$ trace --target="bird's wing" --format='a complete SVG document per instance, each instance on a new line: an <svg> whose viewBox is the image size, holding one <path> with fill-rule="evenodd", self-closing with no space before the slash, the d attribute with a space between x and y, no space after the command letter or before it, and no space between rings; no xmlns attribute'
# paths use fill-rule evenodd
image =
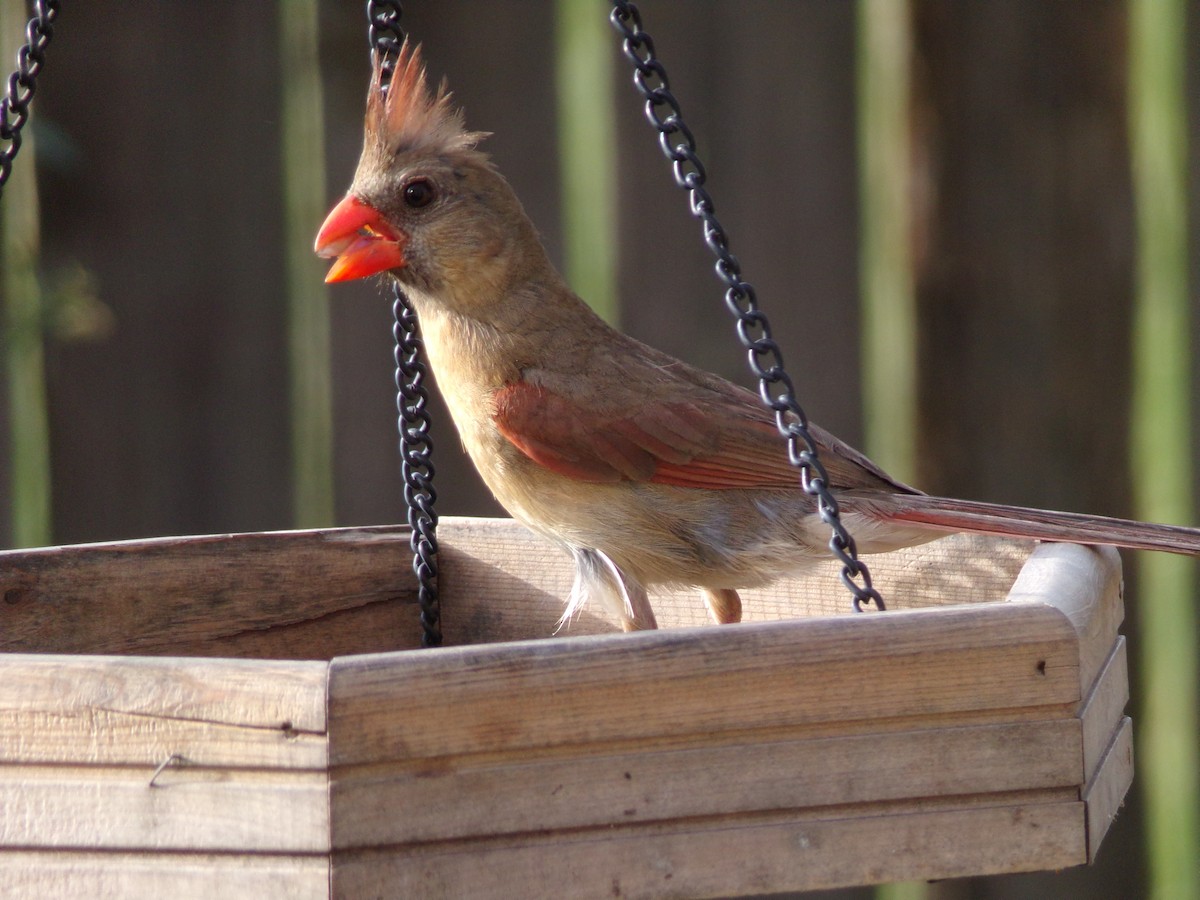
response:
<svg viewBox="0 0 1200 900"><path fill-rule="evenodd" d="M495 423L500 432L530 460L561 475L589 482L637 481L712 490L758 488L800 489L799 472L787 459L786 448L771 415L753 394L707 376L703 385L692 382L666 400L630 396L618 414L598 412L557 391L523 380L508 385L495 396ZM904 489L858 452L814 427L820 454L835 489L866 488Z"/></svg>

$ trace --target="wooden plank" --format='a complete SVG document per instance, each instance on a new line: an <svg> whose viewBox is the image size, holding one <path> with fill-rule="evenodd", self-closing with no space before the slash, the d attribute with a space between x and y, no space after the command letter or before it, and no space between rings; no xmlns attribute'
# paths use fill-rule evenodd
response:
<svg viewBox="0 0 1200 900"><path fill-rule="evenodd" d="M49 898L89 898L93 900L210 900L214 897L265 900L326 900L329 895L330 864L328 855L272 855L111 853L17 850L0 850L0 879L5 897L14 900L45 900Z"/></svg>
<svg viewBox="0 0 1200 900"><path fill-rule="evenodd" d="M194 640L169 648L150 648L145 651L148 655L168 654L174 656L217 657L260 659L328 660L337 656L420 649L422 634L416 605L401 598L390 598L331 612L311 620L225 635L197 636ZM401 572L395 577L403 578L406 573Z"/></svg>
<svg viewBox="0 0 1200 900"><path fill-rule="evenodd" d="M483 900L519 896L530 900L661 897L705 898L820 889L914 879L943 878L1061 868L1084 863L1086 856L1081 825L1084 809L1078 800L1053 803L1011 804L884 815L790 821L783 817L676 823L429 845L334 854L333 895L339 898L386 896Z"/></svg>
<svg viewBox="0 0 1200 900"><path fill-rule="evenodd" d="M1133 761L1134 752L1131 719L1127 717L1122 720L1109 747L1083 797L1087 807L1086 814L1088 862L1094 862L1101 843L1132 784L1134 768Z"/></svg>
<svg viewBox="0 0 1200 900"><path fill-rule="evenodd" d="M0 655L0 763L130 764L155 767L175 754L195 765L325 768L327 757L325 694L327 664L317 662Z"/></svg>
<svg viewBox="0 0 1200 900"><path fill-rule="evenodd" d="M1121 560L1115 548L1052 543L1039 544L1020 572L1008 596L1009 602L1048 604L1060 609L1073 624L1079 636L1081 690L1086 694L1109 655L1123 617Z"/></svg>
<svg viewBox="0 0 1200 900"><path fill-rule="evenodd" d="M1109 748L1111 742L1124 717L1124 710L1129 698L1128 666L1125 636L1118 636L1109 657L1097 678L1087 698L1082 702L1079 715L1083 729L1083 770L1086 776L1084 783L1090 783Z"/></svg>
<svg viewBox="0 0 1200 900"><path fill-rule="evenodd" d="M451 521L449 531L439 522L439 585L444 595L442 614L443 632L447 645L454 646L549 637L555 633L570 591L573 574L570 555L510 519L465 519ZM587 609L560 634L571 636L613 632L620 628L595 609Z"/></svg>
<svg viewBox="0 0 1200 900"><path fill-rule="evenodd" d="M497 757L420 760L406 766L335 771L330 788L333 847L342 849L522 832L533 832L764 811L1072 786L1081 784L1079 724L1074 718L1055 721L922 730L811 739L765 740L753 732L715 746L703 735L687 747L591 747L532 760L526 751Z"/></svg>
<svg viewBox="0 0 1200 900"><path fill-rule="evenodd" d="M329 851L328 779L325 771L244 771L173 765L160 772L140 767L104 768L100 767L0 766L0 847L173 851L223 851L243 854Z"/></svg>
<svg viewBox="0 0 1200 900"><path fill-rule="evenodd" d="M1080 696L1074 631L1058 610L1035 605L991 604L981 606L621 635L605 635L336 659L330 665L329 724L333 765L571 744L888 717L916 716L985 709L1077 703Z"/></svg>
<svg viewBox="0 0 1200 900"><path fill-rule="evenodd" d="M328 659L334 656L418 647L419 635L406 527L379 527L174 538L0 552L0 652L115 653ZM551 636L556 629L572 579L570 556L511 520L444 517L439 527L444 627L448 644L484 643ZM874 577L895 609L1002 599L1028 551L1028 543L961 535L871 559ZM849 612L834 562L821 561L803 578L744 592L747 622ZM705 609L695 591L662 591L654 599L663 627L707 624ZM564 636L614 632L618 625L595 610L587 610L563 630Z"/></svg>
<svg viewBox="0 0 1200 900"><path fill-rule="evenodd" d="M376 603L402 604L417 609L406 528L380 527L173 538L0 552L0 651L13 652L180 655L179 648L193 649L215 639L253 634Z"/></svg>

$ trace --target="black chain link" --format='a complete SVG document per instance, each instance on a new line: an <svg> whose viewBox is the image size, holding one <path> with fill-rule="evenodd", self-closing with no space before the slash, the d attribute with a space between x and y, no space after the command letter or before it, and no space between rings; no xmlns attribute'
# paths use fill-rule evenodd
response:
<svg viewBox="0 0 1200 900"><path fill-rule="evenodd" d="M17 68L8 79L6 96L0 100L0 141L8 144L0 150L0 190L5 185L11 173L12 164L22 144L21 130L29 119L29 107L36 89L36 79L44 62L44 52L53 34L53 23L59 12L59 3L55 0L35 0L33 16L26 27L26 44L21 47L17 56Z"/></svg>
<svg viewBox="0 0 1200 900"><path fill-rule="evenodd" d="M404 33L400 25L402 10L400 2L382 2L371 0L367 3L368 33L369 46L374 50L379 52L385 76L389 75L403 43ZM388 79L384 77L385 86Z"/></svg>
<svg viewBox="0 0 1200 900"><path fill-rule="evenodd" d="M617 0L609 19L623 38L623 52L634 67L633 82L645 101L645 116L657 131L662 152L671 163L676 184L689 192L691 213L702 221L704 240L717 259L715 270L726 287L725 305L737 319L737 336L748 352L748 365L759 381L759 393L764 404L774 411L777 427L787 441L789 461L799 469L802 489L816 500L819 516L832 532L829 549L842 564L841 580L852 594L854 611L862 611L863 603L873 603L879 611L885 608L884 601L872 583L868 567L857 558L856 544L840 519L839 507L830 490L827 472L818 457L817 445L808 428L808 419L796 398L793 382L785 371L780 347L772 338L768 319L758 306L754 288L741 278L740 265L730 250L727 234L715 216L713 200L705 189L706 171L698 156L694 136L684 122L679 102L671 92L666 70L656 56L653 41L644 30L636 4Z"/></svg>
<svg viewBox="0 0 1200 900"><path fill-rule="evenodd" d="M413 568L418 580L422 644L428 648L442 644L438 590L436 493L433 486L432 441L430 435L429 396L425 384L427 370L422 358L422 344L416 315L397 283L393 281L394 297L395 377L402 472L408 522L411 529L410 542L414 557ZM400 2L367 2L370 46L380 55L385 87L404 38L399 22L402 11Z"/></svg>
<svg viewBox="0 0 1200 900"><path fill-rule="evenodd" d="M414 557L413 568L419 583L418 597L423 646L440 646L442 642L438 591L436 491L433 482L435 472L432 460L431 419L428 411L429 397L425 384L427 370L422 359L422 342L419 334L417 317L401 290L396 286L393 306L395 347L395 377L404 495L411 534L410 542Z"/></svg>

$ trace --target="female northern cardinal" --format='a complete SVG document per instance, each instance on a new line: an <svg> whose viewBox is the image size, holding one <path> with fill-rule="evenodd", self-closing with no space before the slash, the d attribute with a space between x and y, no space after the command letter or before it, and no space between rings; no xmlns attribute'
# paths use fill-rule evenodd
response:
<svg viewBox="0 0 1200 900"><path fill-rule="evenodd" d="M626 630L656 627L645 586L666 583L700 586L713 618L726 623L741 618L737 589L767 583L826 555L828 534L787 455L771 414L754 394L612 330L568 288L551 263L512 188L475 146L485 135L467 131L444 86L430 92L418 50L405 45L385 86L377 58L367 104L364 147L351 189L329 215L315 240L319 255L338 258L325 280L335 282L387 272L400 281L418 315L431 364L467 451L496 498L515 518L565 547L575 557L576 579L564 620L593 598L619 617ZM859 452L815 426L811 429L846 521L862 553L888 551L958 531L1200 554L1200 530L931 497L893 479Z"/></svg>

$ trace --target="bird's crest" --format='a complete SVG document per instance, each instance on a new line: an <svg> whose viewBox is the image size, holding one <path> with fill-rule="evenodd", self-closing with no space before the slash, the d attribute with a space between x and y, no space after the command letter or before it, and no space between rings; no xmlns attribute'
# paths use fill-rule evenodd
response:
<svg viewBox="0 0 1200 900"><path fill-rule="evenodd" d="M401 152L414 151L437 153L469 149L485 137L487 133L466 131L462 111L452 106L450 93L444 79L435 94L429 87L419 45L413 46L406 39L390 71L390 80L385 82L384 60L377 51L373 56L373 72L367 106L366 129L368 140L389 157Z"/></svg>

